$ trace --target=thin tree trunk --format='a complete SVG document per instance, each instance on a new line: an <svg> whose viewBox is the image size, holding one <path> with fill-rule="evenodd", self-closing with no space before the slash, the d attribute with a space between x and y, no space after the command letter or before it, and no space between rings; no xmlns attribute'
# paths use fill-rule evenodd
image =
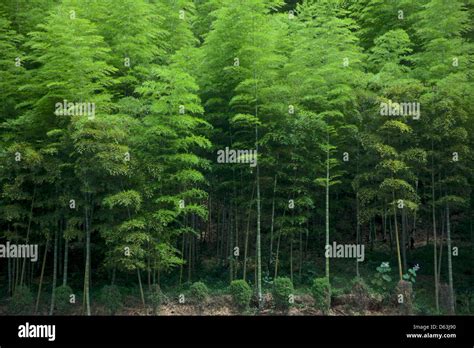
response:
<svg viewBox="0 0 474 348"><path fill-rule="evenodd" d="M151 263L150 256L147 256L147 280L148 290L150 293L152 288L151 283Z"/></svg>
<svg viewBox="0 0 474 348"><path fill-rule="evenodd" d="M275 279L278 275L278 272L279 256L280 247L281 233L278 234L277 243L277 247L275 261L274 277Z"/></svg>
<svg viewBox="0 0 474 348"><path fill-rule="evenodd" d="M137 273L139 285L140 292L142 303L144 307L146 306L144 294L143 286L142 284L140 271L137 267Z"/></svg>
<svg viewBox="0 0 474 348"><path fill-rule="evenodd" d="M257 205L257 231L256 250L257 272L257 292L258 296L259 308L261 308L263 304L262 287L262 281L261 258L261 219L260 196L259 170L258 160L257 163ZM256 153L258 154L258 144L256 141L257 149ZM258 134L256 129L256 136L258 140Z"/></svg>
<svg viewBox="0 0 474 348"><path fill-rule="evenodd" d="M15 280L15 285L14 289L16 289L20 284L20 272L21 274L20 267L20 260L18 257L15 262L16 264L15 271L16 269Z"/></svg>
<svg viewBox="0 0 474 348"><path fill-rule="evenodd" d="M439 284L441 281L441 275L442 261L444 242L445 230L444 225L444 221L442 221L443 227L441 231L441 234L439 246L439 250L438 255L439 253L438 262L437 276L438 282L438 290L439 288Z"/></svg>
<svg viewBox="0 0 474 348"><path fill-rule="evenodd" d="M330 181L329 170L329 161L330 157L329 152L330 154L329 147L329 131L328 129L327 136L327 142L326 165L326 218L325 222L326 228L326 246L330 246L329 233L329 185ZM330 258L326 257L325 268L325 274L329 282L329 259Z"/></svg>
<svg viewBox="0 0 474 348"><path fill-rule="evenodd" d="M57 229L55 230L54 241L53 263L53 278L52 287L51 300L51 304L50 308L49 315L52 315L54 311L55 303L55 298L57 282L58 254L58 233Z"/></svg>
<svg viewBox="0 0 474 348"><path fill-rule="evenodd" d="M39 285L36 303L35 308L35 313L36 315L38 311L40 298L43 280L46 262L47 256L47 252L49 244L49 237L46 242L44 255L42 265L40 277Z"/></svg>
<svg viewBox="0 0 474 348"><path fill-rule="evenodd" d="M207 230L206 234L202 240L203 242L207 240L210 242L211 238L211 232L212 214L212 206L211 197L211 193L209 193L208 206L208 215Z"/></svg>
<svg viewBox="0 0 474 348"><path fill-rule="evenodd" d="M274 231L274 226L275 206L275 200L276 192L277 180L277 176L275 173L274 180L273 190L272 205L271 217L270 234L270 253L269 257L270 263L271 264L273 256L273 243L274 235L273 237Z"/></svg>
<svg viewBox="0 0 474 348"><path fill-rule="evenodd" d="M279 258L280 245L281 237L281 230L279 234L278 232L277 247L275 259L275 265L274 274L274 278L276 278L278 274ZM283 221L286 214L286 208L283 213Z"/></svg>
<svg viewBox="0 0 474 348"><path fill-rule="evenodd" d="M239 245L239 223L237 206L236 204L234 205L235 211L235 247L240 248ZM240 263L239 262L238 258L237 256L234 265L234 273L233 277L234 279L238 277L238 267ZM232 251L232 257L234 257L233 250ZM240 249L239 251L239 256L240 254Z"/></svg>
<svg viewBox="0 0 474 348"><path fill-rule="evenodd" d="M326 246L330 246L329 225L329 196L330 174L330 167L329 162L330 158L329 139L329 129L327 132L327 139L326 174L326 217L325 221L326 229ZM326 257L325 272L326 277L329 284L330 284L330 268L329 257ZM331 288L329 285L329 293L327 307L328 311L331 306Z"/></svg>
<svg viewBox="0 0 474 348"><path fill-rule="evenodd" d="M293 282L293 239L291 235L290 237L290 277L292 284Z"/></svg>
<svg viewBox="0 0 474 348"><path fill-rule="evenodd" d="M360 216L359 208L360 210L359 204L359 200L358 191L356 194L356 225L357 223L356 230L356 244L360 244ZM356 276L360 278L359 263L357 259L355 260L356 264Z"/></svg>
<svg viewBox="0 0 474 348"><path fill-rule="evenodd" d="M417 220L417 209L415 209L414 212L413 229L412 233L412 237L415 241L416 234ZM418 180L416 180L416 193L418 196Z"/></svg>
<svg viewBox="0 0 474 348"><path fill-rule="evenodd" d="M233 279L234 265L233 244L233 228L234 226L232 216L232 211L233 211L232 207L230 207L229 212L229 241L228 245L229 253L229 284L231 283Z"/></svg>
<svg viewBox="0 0 474 348"><path fill-rule="evenodd" d="M88 214L87 207L85 207L85 212L86 244L86 261L85 265L84 286L84 294L86 310L86 314L89 316L91 315L90 298L90 266L91 262L90 257L91 259L90 240L90 233L89 218Z"/></svg>
<svg viewBox="0 0 474 348"><path fill-rule="evenodd" d="M68 256L69 240L67 239L65 239L64 248L64 257L63 276L63 286L66 286L67 284L68 270Z"/></svg>
<svg viewBox="0 0 474 348"><path fill-rule="evenodd" d="M432 197L432 216L433 238L433 247L434 257L433 255L434 263L434 271L435 293L435 298L436 312L439 313L439 275L437 271L437 233L436 228L435 197L435 193L434 170L434 158L433 160L434 155L433 150L434 150L433 139L431 142L432 151L431 166L431 175Z"/></svg>
<svg viewBox="0 0 474 348"><path fill-rule="evenodd" d="M8 278L8 294L11 295L12 293L12 272L11 259L9 258L7 258L7 262Z"/></svg>
<svg viewBox="0 0 474 348"><path fill-rule="evenodd" d="M33 215L33 210L36 194L36 186L35 184L34 188L32 200L30 208L29 220L28 223L26 239L25 244L28 244L29 242L29 237L31 228L31 224ZM20 281L20 285L23 285L23 281L26 263L26 258L23 259L21 274Z"/></svg>
<svg viewBox="0 0 474 348"><path fill-rule="evenodd" d="M248 246L250 227L250 225L251 211L256 183L253 186L251 199L249 205L248 215L246 233L245 235L244 250L243 273L243 280L246 280L246 273L247 267L246 269L247 264Z"/></svg>
<svg viewBox="0 0 474 348"><path fill-rule="evenodd" d="M181 288L183 276L183 271L184 267L183 263L181 263L180 268L179 285ZM182 241L181 254L184 259L185 243L185 236L183 233L182 237Z"/></svg>
<svg viewBox="0 0 474 348"><path fill-rule="evenodd" d="M195 271L198 259L197 239L197 238L194 234L192 237L192 255L193 259L192 270L192 274L195 274ZM192 217L192 221L193 231L196 231L196 217L193 213Z"/></svg>
<svg viewBox="0 0 474 348"><path fill-rule="evenodd" d="M384 243L386 242L387 238L387 216L386 207L386 203L384 202L383 210L382 215L383 234Z"/></svg>
<svg viewBox="0 0 474 348"><path fill-rule="evenodd" d="M188 272L187 281L190 282L191 282L192 272L192 237L190 236L188 236Z"/></svg>
<svg viewBox="0 0 474 348"><path fill-rule="evenodd" d="M471 245L473 250L472 251L474 254L474 233L473 224L474 216L474 212L471 212L470 226L471 240Z"/></svg>
<svg viewBox="0 0 474 348"><path fill-rule="evenodd" d="M402 258L404 270L407 270L407 237L406 218L406 211L405 207L403 208L402 209L401 217L402 223Z"/></svg>
<svg viewBox="0 0 474 348"><path fill-rule="evenodd" d="M216 230L216 251L217 259L220 260L220 245L219 247L220 235L219 233L220 229L220 218L219 205L217 208L216 217L217 215Z"/></svg>
<svg viewBox="0 0 474 348"><path fill-rule="evenodd" d="M394 220L395 232L396 242L397 252L398 264L400 281L403 280L403 274L401 257L400 250L400 244L398 232L397 216L396 209L396 204L394 191L392 189L393 205Z"/></svg>
<svg viewBox="0 0 474 348"><path fill-rule="evenodd" d="M16 287L16 275L18 272L16 271L18 260L19 259L15 259L11 261L12 265L12 286L11 290L12 296L14 292Z"/></svg>
<svg viewBox="0 0 474 348"><path fill-rule="evenodd" d="M227 249L225 248L227 231L226 230L226 218L225 211L226 213L225 205L225 201L222 208L221 233L221 249L220 253L221 257L221 264L225 265L226 261L226 259Z"/></svg>
<svg viewBox="0 0 474 348"><path fill-rule="evenodd" d="M451 233L450 222L449 203L446 208L447 234L447 248L448 270L448 279L450 298L450 314L455 314L454 296L453 279L452 260L452 256Z"/></svg>
<svg viewBox="0 0 474 348"><path fill-rule="evenodd" d="M35 270L36 263L29 263L31 264L30 267L30 273L29 286L31 287L33 283L34 270Z"/></svg>
<svg viewBox="0 0 474 348"><path fill-rule="evenodd" d="M390 247L390 254L394 253L393 252L393 232L392 219L388 218L389 228ZM388 212L387 210L387 214L388 216Z"/></svg>
<svg viewBox="0 0 474 348"><path fill-rule="evenodd" d="M359 185L357 185L356 190L356 244L360 244L360 212L359 191ZM357 142L357 150L356 171L356 177L358 177L359 173L359 166L360 152L359 139ZM356 264L356 276L360 278L359 263L357 259L355 260Z"/></svg>
<svg viewBox="0 0 474 348"><path fill-rule="evenodd" d="M258 306L260 310L263 304L262 287L261 250L261 217L260 194L260 169L258 158L259 146L258 123L257 121L255 124L255 142L256 154L257 158L255 158L256 164L256 179L257 201L257 222L256 251L257 273L257 284ZM255 93L255 117L258 122L258 98L257 75L254 65L254 69ZM253 43L255 48L255 18L253 18Z"/></svg>
<svg viewBox="0 0 474 348"><path fill-rule="evenodd" d="M299 240L299 275L298 275L300 283L301 283L302 279L302 263L303 257L303 243L302 232L300 229Z"/></svg>
<svg viewBox="0 0 474 348"><path fill-rule="evenodd" d="M63 243L62 239L63 233L63 223L62 216L59 220L59 232L60 230L58 237L58 280L63 274L63 263L62 256L63 258L62 251L62 247Z"/></svg>

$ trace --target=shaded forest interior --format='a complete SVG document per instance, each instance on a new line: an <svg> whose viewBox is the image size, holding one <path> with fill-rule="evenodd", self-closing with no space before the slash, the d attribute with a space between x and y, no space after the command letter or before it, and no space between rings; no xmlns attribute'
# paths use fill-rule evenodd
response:
<svg viewBox="0 0 474 348"><path fill-rule="evenodd" d="M2 0L0 7L0 273L0 314L177 314L183 306L193 305L181 314L291 313L298 314L474 314L474 167L473 28L474 4L469 0L301 0ZM37 260L6 256L9 245L37 245ZM348 253L362 246L360 258ZM213 304L232 310L212 310Z"/></svg>

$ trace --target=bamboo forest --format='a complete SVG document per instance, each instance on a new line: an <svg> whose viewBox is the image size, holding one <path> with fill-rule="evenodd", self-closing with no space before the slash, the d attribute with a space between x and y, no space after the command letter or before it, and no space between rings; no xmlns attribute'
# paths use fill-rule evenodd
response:
<svg viewBox="0 0 474 348"><path fill-rule="evenodd" d="M148 316L187 315L225 316L256 315L350 316L409 315L474 315L474 87L473 80L474 0L0 0L0 315Z"/></svg>

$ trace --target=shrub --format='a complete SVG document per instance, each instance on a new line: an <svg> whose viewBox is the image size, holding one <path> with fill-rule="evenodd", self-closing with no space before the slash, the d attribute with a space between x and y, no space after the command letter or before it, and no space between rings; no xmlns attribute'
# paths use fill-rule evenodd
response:
<svg viewBox="0 0 474 348"><path fill-rule="evenodd" d="M148 295L148 300L151 305L153 313L155 314L159 314L160 309L161 305L163 302L164 296L159 285L157 284L156 284L152 286L151 290Z"/></svg>
<svg viewBox="0 0 474 348"><path fill-rule="evenodd" d="M319 309L325 313L329 310L330 302L331 290L329 281L327 277L321 278L315 278L312 285L311 291L315 302L315 306Z"/></svg>
<svg viewBox="0 0 474 348"><path fill-rule="evenodd" d="M113 285L107 285L102 288L101 292L100 297L101 302L105 305L107 312L111 315L113 315L119 311L122 307L122 297L120 291L117 286Z"/></svg>
<svg viewBox="0 0 474 348"><path fill-rule="evenodd" d="M468 291L464 292L462 292L457 295L459 296L456 296L456 300L458 305L455 307L459 309L459 314L474 314L474 293L471 293Z"/></svg>
<svg viewBox="0 0 474 348"><path fill-rule="evenodd" d="M388 292L388 286L392 280L391 276L390 275L391 271L391 267L389 266L389 262L382 262L381 265L376 268L377 273L375 275L373 280L372 281L373 286L377 289L383 294L389 293Z"/></svg>
<svg viewBox="0 0 474 348"><path fill-rule="evenodd" d="M70 287L66 285L61 285L63 286L60 286L55 289L56 295L55 302L55 306L58 311L59 314L63 314L67 313L70 308L71 308L70 297L73 292L71 288Z"/></svg>
<svg viewBox="0 0 474 348"><path fill-rule="evenodd" d="M230 291L234 303L240 310L244 310L248 309L249 305L252 295L252 291L248 283L244 280L233 280L230 285Z"/></svg>
<svg viewBox="0 0 474 348"><path fill-rule="evenodd" d="M11 299L8 307L9 313L14 314L21 315L30 314L32 310L33 306L33 297L29 288L25 286L19 286L15 288L13 295Z"/></svg>
<svg viewBox="0 0 474 348"><path fill-rule="evenodd" d="M357 277L352 280L352 287L351 292L354 297L354 301L353 306L360 310L364 310L368 308L370 301L370 290L368 286L365 282L361 277Z"/></svg>
<svg viewBox="0 0 474 348"><path fill-rule="evenodd" d="M421 288L417 290L416 297L414 295L413 306L413 310L416 315L436 315L437 312L431 300L432 296L431 291L427 291L427 289Z"/></svg>
<svg viewBox="0 0 474 348"><path fill-rule="evenodd" d="M413 284L408 281L401 280L398 283L395 290L396 299L396 303L398 307L399 314L404 315L411 315L413 312Z"/></svg>
<svg viewBox="0 0 474 348"><path fill-rule="evenodd" d="M407 273L403 275L403 280L411 282L413 284L417 283L416 282L417 271L419 270L419 266L417 265L412 268L408 269L408 271Z"/></svg>
<svg viewBox="0 0 474 348"><path fill-rule="evenodd" d="M200 304L205 303L209 295L209 291L206 285L202 282L196 282L191 285L190 290L190 294L192 299L197 302L202 303Z"/></svg>
<svg viewBox="0 0 474 348"><path fill-rule="evenodd" d="M283 277L278 277L274 279L273 286L272 296L276 307L280 309L287 309L291 306L292 302L290 300L290 295L293 295L294 291L293 284L289 278Z"/></svg>

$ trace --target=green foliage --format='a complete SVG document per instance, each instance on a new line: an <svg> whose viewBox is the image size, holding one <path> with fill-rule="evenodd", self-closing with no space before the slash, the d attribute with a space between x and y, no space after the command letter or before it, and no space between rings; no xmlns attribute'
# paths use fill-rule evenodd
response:
<svg viewBox="0 0 474 348"><path fill-rule="evenodd" d="M340 263L321 258L321 237L346 243L369 241L367 248L381 256L376 263L396 254L398 271L405 270L404 280L412 286L416 278L416 269L407 269L409 237L436 233L450 248L453 240L461 247L471 238L474 177L473 154L474 135L472 1L458 0L341 1L321 0L237 0L6 0L0 4L0 239L17 243L33 242L48 249L46 267L42 279L58 278L63 252L69 251L71 285L84 278L86 313L90 314L90 285L108 282L97 277L113 272L114 283L138 282L136 274L147 274L166 288L201 278L214 288L242 278L256 284L259 293L262 277L265 286L280 274L290 274L301 284L309 285L320 269L320 260L326 261L325 273L336 287ZM418 313L435 313L433 259L442 261L443 292L469 291L473 285L448 254L425 261L427 272L416 280L425 298L416 304ZM389 294L396 277L388 264L379 266L373 278L373 262L347 265L348 273L366 275L378 296ZM246 163L217 163L216 152L226 148L258 151L254 168ZM29 269L9 265L0 276L8 285L29 284ZM64 102L94 104L94 115L58 113L57 107ZM324 280L318 280L318 307L326 311L330 303ZM401 103L420 103L419 115L401 114ZM358 278L351 289L362 300L370 287ZM66 311L66 288L56 288L58 312ZM248 291L243 282L233 286L244 309ZM162 298L158 290L148 299L157 314ZM41 267L33 267L33 280L39 279ZM385 114L388 104L394 104L395 115ZM336 291L350 291L346 280ZM20 300L27 290L18 287ZM288 298L279 305L287 307Z"/></svg>
<svg viewBox="0 0 474 348"><path fill-rule="evenodd" d="M202 304L206 303L207 300L209 296L209 291L207 285L202 282L194 282L190 287L190 293L191 299L197 303L202 305Z"/></svg>
<svg viewBox="0 0 474 348"><path fill-rule="evenodd" d="M474 294L470 292L466 292L459 294L456 299L457 303L457 308L459 309L459 313L462 314L472 314L474 311Z"/></svg>
<svg viewBox="0 0 474 348"><path fill-rule="evenodd" d="M150 290L147 297L150 305L154 314L157 315L159 314L160 308L162 304L164 299L164 295L159 285L157 284L156 284L152 286L151 291Z"/></svg>
<svg viewBox="0 0 474 348"><path fill-rule="evenodd" d="M139 210L142 200L140 194L135 191L131 190L129 191L121 192L110 196L105 198L103 203L106 207L113 208L117 206L124 207L129 207L135 210Z"/></svg>
<svg viewBox="0 0 474 348"><path fill-rule="evenodd" d="M235 280L231 282L229 289L230 293L231 293L234 304L241 310L248 310L249 306L252 295L252 290L246 281L239 279L240 280Z"/></svg>
<svg viewBox="0 0 474 348"><path fill-rule="evenodd" d="M104 305L106 310L109 315L114 315L123 307L122 296L120 291L118 287L114 285L106 285L101 289L100 296L100 302Z"/></svg>
<svg viewBox="0 0 474 348"><path fill-rule="evenodd" d="M5 115L14 114L14 109L15 103L19 102L18 96L20 97L15 87L17 82L19 83L24 72L24 68L21 59L22 54L20 52L17 47L21 38L11 27L11 23L7 19L2 17L0 12L0 89L3 93L0 97L0 123L6 119Z"/></svg>
<svg viewBox="0 0 474 348"><path fill-rule="evenodd" d="M327 313L329 309L331 292L331 287L329 281L327 277L321 278L315 278L312 285L311 290L313 298L315 302L315 306L324 313Z"/></svg>
<svg viewBox="0 0 474 348"><path fill-rule="evenodd" d="M29 288L23 285L24 286L17 286L14 291L11 299L8 304L8 309L9 313L16 315L31 315L33 307L33 296Z"/></svg>
<svg viewBox="0 0 474 348"><path fill-rule="evenodd" d="M272 296L274 304L277 309L285 310L289 309L292 305L291 296L294 296L294 289L293 284L289 278L283 277L278 277L273 280Z"/></svg>
<svg viewBox="0 0 474 348"><path fill-rule="evenodd" d="M55 304L57 311L58 314L67 314L70 310L72 305L70 302L70 297L73 293L73 290L67 285L61 285L55 289Z"/></svg>
<svg viewBox="0 0 474 348"><path fill-rule="evenodd" d="M355 277L351 282L352 287L351 292L354 297L354 301L353 305L360 310L365 310L368 308L371 298L371 290L362 277Z"/></svg>
<svg viewBox="0 0 474 348"><path fill-rule="evenodd" d="M416 280L417 273L416 272L418 271L418 267L414 266L416 267L409 268L406 274L403 275L403 280L411 282L413 284L415 284Z"/></svg>
<svg viewBox="0 0 474 348"><path fill-rule="evenodd" d="M388 262L382 262L381 265L376 268L377 273L375 274L373 280L372 278L372 282L376 288L387 292L388 286L392 281L392 277L390 275L391 271L391 267L390 267Z"/></svg>
<svg viewBox="0 0 474 348"><path fill-rule="evenodd" d="M373 65L374 69L378 70L385 65L391 69L403 69L404 67L400 64L402 60L409 60L408 54L412 52L411 46L412 46L409 35L402 29L395 29L397 30L392 30L385 33L374 41L375 46L371 49L372 53L369 59ZM387 63L393 64L389 67Z"/></svg>

